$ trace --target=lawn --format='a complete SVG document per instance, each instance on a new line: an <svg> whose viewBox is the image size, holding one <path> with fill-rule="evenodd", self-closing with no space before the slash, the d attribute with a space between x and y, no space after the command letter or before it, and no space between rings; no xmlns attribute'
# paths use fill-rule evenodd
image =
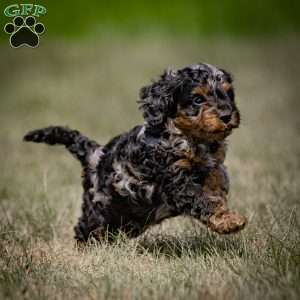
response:
<svg viewBox="0 0 300 300"><path fill-rule="evenodd" d="M0 299L205 299L300 299L300 127L299 108L300 44L296 35L274 38L217 38L193 39L150 36L134 38L122 37L87 39L79 43L72 40L42 40L39 48L33 50L28 48L13 49L6 43L0 44L0 92L0 153L1 157L0 190ZM73 229L80 211L81 197L81 170L79 164L62 148L22 143L22 136L26 131L52 124L68 125L103 143L113 136L143 121L136 105L139 89L169 66L176 68L199 61L209 62L229 70L234 74L238 106L242 115L242 125L229 139L229 149L226 162L231 178L230 206L248 217L250 223L241 233L231 236L220 236L201 226L196 220L180 217L168 220L152 228L139 238L130 240L120 234L113 244L90 245L83 250L74 248Z"/></svg>

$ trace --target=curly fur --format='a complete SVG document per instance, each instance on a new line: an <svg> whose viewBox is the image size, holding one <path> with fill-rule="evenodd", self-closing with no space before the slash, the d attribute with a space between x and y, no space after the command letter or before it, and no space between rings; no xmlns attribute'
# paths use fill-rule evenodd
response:
<svg viewBox="0 0 300 300"><path fill-rule="evenodd" d="M179 215L188 215L196 218L213 230L219 233L237 232L245 226L247 219L227 209L227 197L229 189L229 181L224 162L226 150L225 138L240 124L240 115L235 103L231 76L226 71L207 64L196 64L176 71L168 70L156 81L141 89L139 104L145 120L144 124L114 138L103 147L75 130L57 126L31 131L25 135L23 140L51 144L63 144L83 165L83 192L82 214L75 229L75 238L79 241L85 242L92 237L98 241L108 233L122 231L132 237L138 236L149 226L158 223L167 218Z"/></svg>

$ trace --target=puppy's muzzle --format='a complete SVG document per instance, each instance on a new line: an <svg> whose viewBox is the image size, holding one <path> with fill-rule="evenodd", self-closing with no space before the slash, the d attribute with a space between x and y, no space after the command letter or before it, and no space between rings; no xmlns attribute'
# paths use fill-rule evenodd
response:
<svg viewBox="0 0 300 300"><path fill-rule="evenodd" d="M231 121L232 115L231 113L227 114L222 114L221 113L220 118L222 121L223 122L226 124L227 124Z"/></svg>

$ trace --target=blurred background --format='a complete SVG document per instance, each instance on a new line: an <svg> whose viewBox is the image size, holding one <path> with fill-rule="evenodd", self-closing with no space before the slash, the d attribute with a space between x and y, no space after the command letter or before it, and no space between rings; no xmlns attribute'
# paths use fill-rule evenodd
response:
<svg viewBox="0 0 300 300"><path fill-rule="evenodd" d="M141 120L135 104L139 88L157 76L167 67L178 67L197 62L207 62L226 68L235 75L237 91L242 106L258 107L271 104L267 100L272 93L277 94L274 89L284 89L285 101L292 101L292 95L298 80L300 19L298 15L300 5L298 1L288 0L242 1L198 1L194 0L182 1L100 1L92 0L87 2L83 1L31 1L31 3L43 5L47 10L47 14L36 19L45 25L46 31L40 38L40 46L35 49L24 47L14 49L9 46L9 35L3 31L0 35L1 105L2 122L11 122L11 115L16 113L15 122L20 122L27 128L47 123L65 123L87 130L98 127L97 134L101 137L110 136ZM2 14L1 18L1 28L12 19ZM1 1L0 10L3 11L6 6L15 3L14 1ZM253 116L254 120L244 111L245 121L254 122L258 116ZM277 107L273 98L273 103L272 108Z"/></svg>

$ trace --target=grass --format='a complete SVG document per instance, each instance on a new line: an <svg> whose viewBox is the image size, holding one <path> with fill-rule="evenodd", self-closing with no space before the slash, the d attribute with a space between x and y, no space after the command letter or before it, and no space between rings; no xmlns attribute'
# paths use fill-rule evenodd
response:
<svg viewBox="0 0 300 300"><path fill-rule="evenodd" d="M0 177L0 299L241 299L298 299L300 291L300 176L299 104L300 46L297 36L284 37L265 40L253 39L207 39L198 41L180 38L174 39L154 37L131 39L113 38L83 43L58 41L42 42L38 49L12 49L7 45L1 44L0 73L1 100L0 105L1 172ZM120 234L114 244L91 245L81 252L74 248L72 228L79 214L81 201L80 166L64 149L21 143L22 135L28 130L51 124L67 124L102 142L114 135L142 121L135 102L139 88L157 75L167 66L179 67L197 61L206 61L231 70L235 76L238 103L243 117L241 128L231 135L227 163L231 177L230 205L249 217L249 224L242 233L232 236L219 236L200 226L197 221L181 217L168 220L149 230L138 239L130 240Z"/></svg>

